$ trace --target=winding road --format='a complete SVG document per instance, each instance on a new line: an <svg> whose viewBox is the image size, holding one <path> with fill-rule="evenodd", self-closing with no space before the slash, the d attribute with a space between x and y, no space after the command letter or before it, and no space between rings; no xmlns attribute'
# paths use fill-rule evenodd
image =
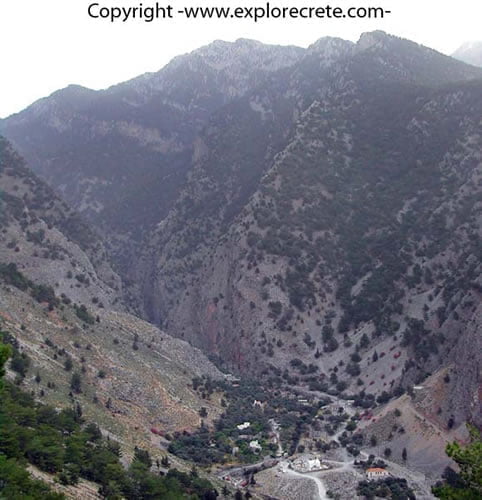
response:
<svg viewBox="0 0 482 500"><path fill-rule="evenodd" d="M328 500L327 491L325 487L323 482L317 477L309 473L301 473L297 472L292 469L288 468L287 464L283 464L283 470L286 474L299 477L305 480L310 479L314 481L317 487L318 495L319 500Z"/></svg>
<svg viewBox="0 0 482 500"><path fill-rule="evenodd" d="M328 500L327 490L322 480L319 476L326 472L331 472L335 470L341 472L346 470L353 469L353 458L349 457L346 449L342 461L326 460L323 461L327 463L333 468L327 470L309 473L300 473L290 468L290 461L282 459L277 464L283 473L289 476L295 476L305 480L312 480L316 484L317 500ZM223 480L225 476L237 477L244 475L247 469L259 468L261 469L266 468L264 461L263 461L248 466L234 467L229 468L218 471L218 477ZM279 431L279 425L274 419L270 419L270 423L271 429L275 436L275 441L277 445L277 456L281 458L283 451ZM332 440L337 441L345 429L342 427L332 436ZM329 397L337 402L337 398L330 396Z"/></svg>

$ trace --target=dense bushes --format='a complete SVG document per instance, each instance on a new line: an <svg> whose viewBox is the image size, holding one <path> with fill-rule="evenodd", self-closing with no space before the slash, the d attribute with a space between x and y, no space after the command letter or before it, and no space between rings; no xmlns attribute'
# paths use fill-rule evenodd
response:
<svg viewBox="0 0 482 500"><path fill-rule="evenodd" d="M0 263L0 277L5 283L13 286L23 291L27 290L31 284L30 280L27 279L22 273L18 271L16 264L12 263L6 264Z"/></svg>
<svg viewBox="0 0 482 500"><path fill-rule="evenodd" d="M16 264L13 263L5 264L0 263L0 279L4 281L5 283L13 286L23 291L29 290L32 297L40 303L47 302L50 310L59 305L60 301L55 295L53 288L49 286L40 284L39 285L35 284L24 276L17 268Z"/></svg>
<svg viewBox="0 0 482 500"><path fill-rule="evenodd" d="M409 488L406 479L396 478L387 478L374 481L360 481L357 488L357 494L367 499L375 499L376 497L389 498L393 498L399 500L415 500L416 497L412 489Z"/></svg>
<svg viewBox="0 0 482 500"><path fill-rule="evenodd" d="M35 500L57 500L63 496L50 493L48 487L29 478L24 466L28 462L50 474L54 474L62 484L76 484L80 477L99 483L102 496L111 499L125 498L129 500L160 498L173 500L185 499L188 492L194 498L208 499L215 498L215 494L209 482L200 478L173 470L165 476L155 475L149 471L150 460L146 451L138 450L127 471L120 462L121 451L119 445L111 440L104 440L98 427L94 424L85 424L80 407L58 411L52 407L36 403L32 397L10 383L6 383L2 390L2 404L0 408L0 481L3 495L7 498L31 498ZM6 347L0 344L0 359L6 362Z"/></svg>
<svg viewBox="0 0 482 500"><path fill-rule="evenodd" d="M470 426L469 429L471 438L471 442L465 447L460 446L457 442L449 443L446 448L446 453L458 465L458 473L449 467L445 471L443 475L444 482L439 482L432 490L435 496L444 500L456 500L475 499L482 498L482 444L481 433L477 428Z"/></svg>
<svg viewBox="0 0 482 500"><path fill-rule="evenodd" d="M95 319L88 311L85 305L79 305L81 306L74 305L74 307L77 317L83 321L84 322L91 325L95 323Z"/></svg>
<svg viewBox="0 0 482 500"><path fill-rule="evenodd" d="M6 332L0 331L0 342L9 346L10 350L10 368L22 379L26 376L28 369L30 365L30 358L26 354L19 351L19 345L17 341L13 336Z"/></svg>
<svg viewBox="0 0 482 500"><path fill-rule="evenodd" d="M242 463L252 463L259 460L259 456L276 453L276 447L270 438L271 425L269 421L272 417L280 424L283 446L294 451L297 447L302 431L316 416L319 405L309 405L299 401L297 397L288 397L270 390L270 397L266 398L266 389L257 381L244 379L234 386L228 382L196 377L193 380L193 387L199 394L208 399L215 389L222 391L226 399L224 404L225 410L214 423L214 429L208 429L203 425L194 432L176 433L169 446L169 451L182 458L206 465L236 460ZM307 366L295 358L291 361L296 369L313 371L312 365ZM257 440L262 448L258 454L249 447L250 440ZM238 429L238 425L249 421L249 427ZM232 453L233 449L236 449L234 460Z"/></svg>

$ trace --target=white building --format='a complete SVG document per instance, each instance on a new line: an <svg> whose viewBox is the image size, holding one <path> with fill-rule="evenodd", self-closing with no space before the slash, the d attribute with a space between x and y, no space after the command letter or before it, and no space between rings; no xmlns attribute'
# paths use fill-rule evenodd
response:
<svg viewBox="0 0 482 500"><path fill-rule="evenodd" d="M257 453L261 452L262 448L263 447L259 444L258 440L252 440L254 441L250 441L249 446L252 451L257 454Z"/></svg>
<svg viewBox="0 0 482 500"><path fill-rule="evenodd" d="M318 457L310 456L300 456L293 461L291 465L292 469L298 472L304 473L311 472L328 469L329 467L326 465L321 463L320 459Z"/></svg>
<svg viewBox="0 0 482 500"><path fill-rule="evenodd" d="M389 472L382 468L368 468L366 471L367 479L370 480L375 480L385 478L389 476Z"/></svg>
<svg viewBox="0 0 482 500"><path fill-rule="evenodd" d="M307 465L309 470L317 470L321 468L321 463L318 457L313 459L308 459L308 461Z"/></svg>

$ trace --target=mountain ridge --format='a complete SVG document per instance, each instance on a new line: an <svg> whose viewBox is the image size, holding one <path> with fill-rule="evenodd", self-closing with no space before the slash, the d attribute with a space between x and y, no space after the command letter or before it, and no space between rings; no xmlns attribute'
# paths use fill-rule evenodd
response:
<svg viewBox="0 0 482 500"><path fill-rule="evenodd" d="M207 153L193 171L190 187L166 221L163 220L150 247L156 256L145 257L149 263L145 266L154 285L143 294L148 298L147 308L154 306L148 297L155 297L158 303L166 301L156 312L156 307L147 314L155 321L160 321L169 330L172 327L178 332L183 332L193 342L217 353L222 360L231 359L231 364L246 371L256 368L263 370L263 359L270 371L270 363L276 367L288 367L295 357L307 361L311 349L322 353L325 348L330 353L334 338L342 350L373 334L375 345L365 354L367 361L378 351L386 352L388 340L386 339L377 346L380 333L393 328L385 319L374 330L367 324L378 308L384 308L385 296L376 300L371 306L370 301L376 297L374 276L375 267L358 276L358 281L351 282L349 290L340 289L339 277L325 274L317 280L324 284L324 291L301 268L307 266L312 270L319 257L313 257L314 264L304 261L301 265L298 278L292 264L286 267L274 265L265 254L261 266L259 255L265 253L268 247L274 259L289 258L295 262L304 254L304 249L313 246L305 228L283 228L289 215L285 211L275 221L271 199L280 189L280 178L289 178L289 170L278 176L274 172L271 175L272 185L255 189L228 218L222 213L230 207L231 186L236 187L245 183L236 180L236 157L230 158L229 151L243 151L239 144L231 141L222 141L223 156L218 163L232 165L232 170L221 171L215 167L214 156ZM305 199L313 183L313 200L320 194L331 216L335 217L335 206L329 207L334 196L327 186L320 186L314 180L318 174L309 170L311 177L304 177L302 166L316 165L315 158L333 157L333 177L330 181L343 194L343 183L354 184L354 189L367 188L377 182L387 187L404 174L407 184L403 190L410 189L411 177L403 173L403 161L412 164L413 175L421 175L428 182L424 192L431 193L439 174L434 173L434 168L442 168L442 178L457 164L457 157L469 156L463 162L472 166L466 171L452 172L450 175L462 175L458 182L463 182L464 175L475 176L468 182L471 187L462 197L469 196L466 203L470 206L470 196L476 196L478 160L475 146L470 141L478 141L476 109L480 109L480 82L448 83L437 88L423 88L408 72L408 83L393 84L389 73L381 87L376 71L370 80L358 59L349 67L355 79L350 82L344 72L337 73L333 89L322 89L319 98L299 117L298 132L289 134L294 143L268 161L274 165L285 160L293 151L302 158L297 160L299 170L296 178L291 178L292 189L299 196L291 201L300 213L303 207L307 213L310 209ZM410 332L425 323L423 311L419 307L427 307L432 314L438 309L429 305L429 301L414 308L410 305L410 299L395 308L400 309L402 324L395 327L395 332L391 334L407 339L402 341L409 343L401 349L401 362L395 370L391 382L405 384L417 383L418 379L423 378L423 365L414 361L412 348L410 348ZM306 306L311 314L311 319L300 305L293 307L292 299L285 292L291 290L302 297L327 295L336 305L334 317L341 321L340 310L355 305L359 301L360 313L365 318L357 329L344 324L341 331L348 329L342 336L330 334L330 325L319 313L313 318L313 307ZM350 123L355 117L359 132L364 131L357 143L363 156L368 150L361 147L366 143L378 150L380 166L387 162L386 168L378 173L373 167L373 175L357 188L349 174L342 171L353 172L362 182L364 173L357 174L352 165L354 125ZM454 129L441 124L431 136L427 124L450 122L449 113L454 113L454 124L458 117L471 117L470 126L461 134L467 134L466 138L455 140ZM305 330L303 342L293 340L293 348L275 346L286 343L278 333L295 328L291 324L298 315L297 333L299 336ZM371 390L380 393L388 390L384 381L386 370L392 371L393 362L386 358L380 366L377 383L373 378ZM387 232L394 237L398 230L393 225L399 225L408 206L415 202L410 198L401 203L393 222L387 219ZM422 350L429 349L423 355L426 366L436 367L441 362L437 356L429 353L438 341L430 338L418 347ZM357 102L370 103L351 117L347 111L344 120L339 110L357 108ZM432 319L428 331L425 325L422 330L427 336L429 331L437 331L443 322L443 316L438 320ZM401 137L394 152L386 148L389 137ZM479 418L477 410L464 410L459 419ZM337 239L329 244L329 239L317 244L327 246L336 256ZM364 281L368 279L367 297L370 302L364 303L359 290L363 291ZM400 279L388 272L377 272L382 280ZM457 140L468 141L466 154L463 148L457 153ZM266 280L272 301L263 298L265 292L261 283ZM453 157L452 168L442 162L445 153ZM307 157L301 153L308 145L313 144L314 151ZM361 241L364 234L355 226L349 226L354 235L358 234ZM418 198L419 211L423 205L423 197L416 190L412 193ZM357 249L351 235L338 234ZM328 327L320 345L317 330ZM254 216L251 207L262 202L266 209L263 211L258 207ZM336 266L347 258L340 255L330 264ZM332 358L337 363L349 357L347 353ZM475 226L471 229L472 237L477 242L479 231ZM250 229L263 219L263 231ZM472 377L472 394L476 394L477 378ZM367 156L362 164L365 169L374 159ZM439 299L438 307L445 309L447 298ZM367 223L360 214L357 224L360 228ZM274 226L278 228L277 233L269 235L265 232ZM339 211L343 210L343 195L336 206ZM149 284L149 277L141 276L137 281ZM322 212L322 207L313 208L313 217ZM448 140L456 150L448 154ZM311 138L305 133L316 125ZM258 174L262 186L266 173ZM334 232L326 222L324 232ZM218 213L211 204L217 198ZM393 75L399 75L399 67L394 66ZM425 68L421 67L422 80L426 78ZM252 128L255 121L251 118L246 123ZM448 196L443 203L450 207L451 202ZM203 149L209 151L209 142L204 144ZM357 372L357 361L350 370ZM390 173L394 165L401 170ZM470 273L472 277L478 275L474 268ZM338 118L340 122L335 130L332 129ZM244 175L246 169L241 167L239 175ZM346 223L353 217L348 211ZM414 269L419 269L423 262L418 262ZM461 230L471 219L463 221ZM399 194L390 191L395 200ZM354 215L361 206L353 207ZM430 156L437 152L438 160ZM357 191L345 194L353 197ZM403 314L413 317L403 320ZM384 245L382 238L376 246ZM340 271L346 275L350 268ZM327 149L319 149L324 142ZM444 347L442 357L448 355ZM379 115L387 117L385 123ZM357 256L350 250L353 260ZM243 132L240 137L250 137ZM388 265L397 267L395 261ZM372 197L379 196L372 190ZM370 132L370 126L378 131ZM348 346L342 349L342 341ZM352 82L358 82L357 89ZM447 326L442 330L451 331ZM396 348L397 342L389 349ZM403 150L407 158L401 156ZM380 211L380 206L372 212ZM332 291L338 289L337 295Z"/></svg>
<svg viewBox="0 0 482 500"><path fill-rule="evenodd" d="M23 360L20 365L13 361L8 365L7 378L31 392L37 402L46 402L59 409L81 404L83 412L99 426L103 433L121 444L125 453L131 456L136 445L160 454L158 443L153 441L151 428L160 428L165 433L196 429L202 420L199 414L202 407L209 412L208 422L220 414L220 401L215 398L206 402L191 386L193 378L208 377L213 380L221 380L225 377L201 352L184 341L171 337L154 326L130 314L130 309L123 300L120 280L105 260L105 248L97 234L42 181L32 173L7 141L0 136L0 339L12 345L15 360ZM75 373L79 379L78 390L72 390L71 379Z"/></svg>
<svg viewBox="0 0 482 500"><path fill-rule="evenodd" d="M443 450L449 441L469 442L468 424L481 426L482 236L482 132L482 71L418 44L379 31L363 34L357 43L324 36L307 48L267 46L256 41L216 42L176 59L159 71L98 92L72 85L0 123L0 128L27 159L26 164L7 142L0 138L0 327L16 350L7 376L57 408L78 406L131 456L140 447L184 470L194 467L227 490L242 487L243 471L252 474L245 486L256 496L309 498L314 482L281 471L314 455L334 466L323 473L322 483L345 500L358 496L368 465L384 465L402 488L412 488L420 498L432 498L431 487L450 463ZM263 455L276 457L260 464Z"/></svg>

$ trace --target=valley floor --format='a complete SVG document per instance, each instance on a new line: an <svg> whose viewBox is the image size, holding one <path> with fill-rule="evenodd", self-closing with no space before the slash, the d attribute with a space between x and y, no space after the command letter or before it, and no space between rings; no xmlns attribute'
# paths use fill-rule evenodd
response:
<svg viewBox="0 0 482 500"><path fill-rule="evenodd" d="M260 495L279 499L302 500L325 500L329 498L337 498L341 500L351 500L357 497L357 483L367 478L362 469L354 468L353 460L346 456L345 460L327 460L323 462L334 468L328 470L309 473L300 473L289 468L290 461L284 460L275 466L256 474L256 486L254 491ZM407 479L413 489L418 500L431 500L435 498L430 492L430 485L426 477L422 474L411 471L392 462L388 462L388 468L393 476ZM327 496L328 491L331 496Z"/></svg>

